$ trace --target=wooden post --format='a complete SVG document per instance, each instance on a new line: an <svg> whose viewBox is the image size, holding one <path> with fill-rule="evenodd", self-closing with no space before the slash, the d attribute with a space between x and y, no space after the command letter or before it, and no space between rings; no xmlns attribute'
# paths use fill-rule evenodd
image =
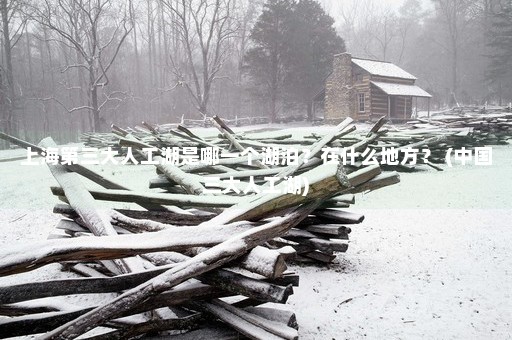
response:
<svg viewBox="0 0 512 340"><path fill-rule="evenodd" d="M418 97L415 97L415 118L418 118L418 104L417 106Z"/></svg>
<svg viewBox="0 0 512 340"><path fill-rule="evenodd" d="M388 95L388 119L392 118L391 117L391 97L392 96Z"/></svg>
<svg viewBox="0 0 512 340"><path fill-rule="evenodd" d="M428 120L430 123L430 96L428 99L428 106L427 104L428 108Z"/></svg>
<svg viewBox="0 0 512 340"><path fill-rule="evenodd" d="M407 120L407 97L404 96L404 121Z"/></svg>

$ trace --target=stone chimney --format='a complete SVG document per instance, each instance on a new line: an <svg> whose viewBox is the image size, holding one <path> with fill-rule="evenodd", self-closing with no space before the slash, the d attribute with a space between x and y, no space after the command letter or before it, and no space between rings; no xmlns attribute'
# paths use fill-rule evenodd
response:
<svg viewBox="0 0 512 340"><path fill-rule="evenodd" d="M334 56L333 65L333 71L326 81L325 106L325 120L335 122L343 120L344 118L353 116L355 111L355 100L353 88L351 54L347 53L342 53Z"/></svg>

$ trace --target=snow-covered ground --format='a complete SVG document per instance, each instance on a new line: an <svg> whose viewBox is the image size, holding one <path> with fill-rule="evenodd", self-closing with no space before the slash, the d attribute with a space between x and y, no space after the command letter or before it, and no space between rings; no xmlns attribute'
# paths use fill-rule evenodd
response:
<svg viewBox="0 0 512 340"><path fill-rule="evenodd" d="M447 169L443 172L429 171L401 175L401 183L366 195L358 195L353 210L365 214L366 218L362 225L353 226L349 251L339 256L338 261L328 268L294 267L301 275L301 285L290 299L289 305L297 313L301 337L305 339L415 339L419 338L442 339L511 339L512 333L512 146L494 147L494 165L486 167L462 166ZM46 166L24 166L18 161L0 163L0 246L45 238L52 230L60 217L52 215L52 208L57 201L48 188L56 183ZM152 166L122 167L109 166L103 170L102 174L134 189L143 189L154 174ZM20 282L68 275L59 272L59 266L51 265L16 277ZM0 284L12 282L13 278L0 278Z"/></svg>

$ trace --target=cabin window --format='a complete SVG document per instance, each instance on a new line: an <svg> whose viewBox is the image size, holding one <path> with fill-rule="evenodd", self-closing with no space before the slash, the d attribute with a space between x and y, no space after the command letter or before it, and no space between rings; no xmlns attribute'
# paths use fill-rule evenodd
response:
<svg viewBox="0 0 512 340"><path fill-rule="evenodd" d="M358 96L358 104L359 112L365 112L365 94L363 93L359 93Z"/></svg>

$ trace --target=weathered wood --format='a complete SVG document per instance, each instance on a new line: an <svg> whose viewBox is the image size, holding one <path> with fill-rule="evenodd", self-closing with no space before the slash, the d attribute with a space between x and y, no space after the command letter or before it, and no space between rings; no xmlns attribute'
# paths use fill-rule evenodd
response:
<svg viewBox="0 0 512 340"><path fill-rule="evenodd" d="M59 311L59 309L53 306L40 306L12 305L0 305L0 315L4 317L13 317L39 313L45 313ZM2 335L0 332L0 336Z"/></svg>
<svg viewBox="0 0 512 340"><path fill-rule="evenodd" d="M410 149L408 148L413 149L422 146L426 146L438 144L444 141L446 141L447 137L443 135L441 136L432 137L430 138L421 140L421 141L402 146L394 150L402 151L400 150ZM382 156L382 152L377 152L374 157L378 157Z"/></svg>
<svg viewBox="0 0 512 340"><path fill-rule="evenodd" d="M262 193L241 202L231 207L212 219L211 221L215 223L227 223L239 220L256 220L267 217L273 213L275 214L283 210L305 202L317 199L322 197L326 198L340 194L350 190L380 174L381 170L378 166L370 166L354 172L348 175L344 175L342 167L330 164L325 164L303 174L309 179L309 191L307 196L291 194L282 194L283 190L286 186L286 183L282 183L276 186L277 193Z"/></svg>
<svg viewBox="0 0 512 340"><path fill-rule="evenodd" d="M280 303L285 303L290 295L293 294L292 284L284 287L250 278L243 275L226 270L217 270L199 276L199 279L204 282L232 293L242 295L254 299L267 302Z"/></svg>
<svg viewBox="0 0 512 340"><path fill-rule="evenodd" d="M98 208L93 198L81 182L79 177L74 173L68 172L64 166L59 164L47 164L52 174L61 186L66 197L70 204L80 216L90 231L96 236L117 235L117 234L110 222L106 212ZM142 265L135 259L127 259L119 260L115 262L120 271L124 273L134 271L138 271L143 269ZM43 147L56 147L55 143L50 137L40 142Z"/></svg>
<svg viewBox="0 0 512 340"><path fill-rule="evenodd" d="M276 250L272 250L261 246L257 246L237 263L240 267L259 274L270 279L274 279L282 276L283 273L288 269L285 261L286 256L280 253Z"/></svg>
<svg viewBox="0 0 512 340"><path fill-rule="evenodd" d="M128 188L105 177L95 172L94 171L79 164L63 164L64 167L70 171L74 172L94 182L107 189L129 190ZM30 147L33 151L37 152L40 156L45 154L45 150L41 147L11 136L5 134L0 132L0 138L8 140L12 143L19 146L26 148ZM144 205L143 203L142 207L148 209L157 210L161 210L166 211L166 208L156 205ZM59 154L58 157L59 163L63 163L62 157ZM53 147L57 145L50 143L48 146Z"/></svg>
<svg viewBox="0 0 512 340"><path fill-rule="evenodd" d="M401 178L397 172L394 171L392 172L380 174L367 182L359 186L351 191L354 193L371 191L379 189L383 187L399 183Z"/></svg>
<svg viewBox="0 0 512 340"><path fill-rule="evenodd" d="M68 323L44 335L42 339L72 339L130 309L148 298L173 287L188 279L219 267L233 260L254 247L282 234L294 226L314 209L319 202L305 206L287 216L264 225L234 236L230 239L184 262L137 287L119 296L108 303L91 311Z"/></svg>
<svg viewBox="0 0 512 340"><path fill-rule="evenodd" d="M267 319L257 315L232 306L220 300L214 300L210 303L202 303L201 306L221 320L227 323L241 333L252 339L286 339L291 340L298 339L298 333L296 329L289 327L285 324Z"/></svg>
<svg viewBox="0 0 512 340"><path fill-rule="evenodd" d="M172 336L172 340L213 340L211 339L220 340L241 340L240 333L239 333L233 329L227 327L223 324L219 322L213 324L209 323L199 329L190 331L186 333L178 334Z"/></svg>
<svg viewBox="0 0 512 340"><path fill-rule="evenodd" d="M263 307L254 307L253 306L244 308L245 311L258 315L266 319L287 325L287 326L298 330L298 325L297 320L295 314L291 311L273 308Z"/></svg>
<svg viewBox="0 0 512 340"><path fill-rule="evenodd" d="M317 261L328 264L332 262L336 257L335 255L327 254L322 252L316 251L312 251L305 253L301 254L301 256Z"/></svg>
<svg viewBox="0 0 512 340"><path fill-rule="evenodd" d="M318 238L312 238L314 239L309 239L308 242L309 243L316 249L322 252L345 252L348 248L348 244L344 243L340 240L335 239L331 240L327 240Z"/></svg>
<svg viewBox="0 0 512 340"><path fill-rule="evenodd" d="M265 280L271 282L280 286L285 286L292 285L292 287L298 287L300 282L300 278L299 275L295 274L285 274L281 277L280 277L270 280Z"/></svg>
<svg viewBox="0 0 512 340"><path fill-rule="evenodd" d="M261 246L257 246L246 254L243 255L232 263L231 268L236 270L238 266L241 268L270 279L279 278L286 270L286 261L287 255L283 254L278 250L272 250ZM168 252L160 252L158 253L145 254L142 256L156 265L166 265L171 263L182 262L189 259L189 257L180 253ZM195 247L187 249L187 252L196 255L207 250L208 248Z"/></svg>
<svg viewBox="0 0 512 340"><path fill-rule="evenodd" d="M197 144L198 145L202 146L215 148L219 148L219 146L208 142L198 137L193 137L183 133L174 130L170 130L169 133L181 138Z"/></svg>
<svg viewBox="0 0 512 340"><path fill-rule="evenodd" d="M355 195L353 194L343 194L345 195L341 195L330 198L327 202L332 201L343 203L352 204L356 203L355 202Z"/></svg>
<svg viewBox="0 0 512 340"><path fill-rule="evenodd" d="M190 194L199 195L204 193L205 189L203 185L194 177L189 175L179 168L171 164L166 163L160 155L156 154L151 158L158 164L155 164L156 168L162 172L166 177L179 184ZM126 133L121 141L132 143L132 146L138 148L138 152L148 160L148 154L141 149L145 148L154 149L154 147L139 140L134 136L132 134Z"/></svg>
<svg viewBox="0 0 512 340"><path fill-rule="evenodd" d="M202 318L200 312L186 317L178 318L170 318L154 319L144 322L138 323L104 334L87 338L88 340L95 339L107 340L128 339L135 338L150 332L152 333L157 332L161 332L171 330L188 330L197 328Z"/></svg>
<svg viewBox="0 0 512 340"><path fill-rule="evenodd" d="M150 252L165 251L182 251L191 247L208 246L214 246L227 240L234 235L251 230L252 225L248 223L235 223L229 225L203 226L199 234L197 227L181 227L169 228L163 231L150 233L116 236L93 237L38 241L32 243L7 247L0 251L0 256L3 260L0 264L0 275L7 275L32 270L50 263L74 260L104 260L121 258Z"/></svg>
<svg viewBox="0 0 512 340"><path fill-rule="evenodd" d="M204 176L207 177L217 177L221 179L229 179L231 176L235 179L248 178L252 176L257 177L270 176L278 174L280 170L279 168L273 168L269 169L265 169L247 170L234 171L218 174L213 174Z"/></svg>
<svg viewBox="0 0 512 340"><path fill-rule="evenodd" d="M50 280L46 281L25 283L6 286L0 286L0 304L9 304L29 300L55 296L77 294L107 293L123 291L133 287L146 281L165 271L176 264L171 264L166 266L140 272L125 274L112 277L104 277L69 279Z"/></svg>
<svg viewBox="0 0 512 340"><path fill-rule="evenodd" d="M216 126L226 139L228 139L230 142L238 151L243 152L245 149L236 138L233 131L224 123L220 117L214 115L213 120L215 126ZM258 167L264 169L268 169L269 167L258 160L253 160L254 164Z"/></svg>
<svg viewBox="0 0 512 340"><path fill-rule="evenodd" d="M203 222L210 220L212 216L204 215L198 215L178 213L167 211L148 211L138 210L116 209L114 210L128 217L138 219L148 219L157 222L174 225L186 226L197 225ZM53 213L61 214L72 219L76 219L78 216L72 207L66 204L58 204L54 206Z"/></svg>
<svg viewBox="0 0 512 340"><path fill-rule="evenodd" d="M368 134L367 133L367 137L370 137L373 133L377 133L380 129L380 128L386 124L387 120L385 116L380 117L370 130Z"/></svg>
<svg viewBox="0 0 512 340"><path fill-rule="evenodd" d="M321 224L317 225L312 225L305 227L305 230L317 234L321 234L328 235L332 237L336 237L342 235L346 235L350 233L351 229L345 226L341 226L338 224L326 224L322 225Z"/></svg>
<svg viewBox="0 0 512 340"><path fill-rule="evenodd" d="M90 277L101 278L108 277L110 276L104 274L95 268L93 268L89 265L86 265L82 263L79 263L75 264L63 264L64 269L68 269L73 272L84 277Z"/></svg>
<svg viewBox="0 0 512 340"><path fill-rule="evenodd" d="M299 229L291 229L287 234L283 235L283 238L287 239L291 239L291 240L295 239L314 238L316 237L316 235L308 231Z"/></svg>
<svg viewBox="0 0 512 340"><path fill-rule="evenodd" d="M34 334L46 332L58 326L83 314L88 311L92 310L92 308L89 308L71 312L51 312L42 314L30 315L0 320L0 333L2 337L13 337Z"/></svg>
<svg viewBox="0 0 512 340"><path fill-rule="evenodd" d="M304 162L305 157L313 157L320 153L323 148L347 128L353 121L351 118L347 118L342 122L332 131L325 135L325 136L310 147L310 151L307 155L304 153L299 156L298 164L294 165L290 165L283 169L277 176L281 178L292 175L301 167Z"/></svg>
<svg viewBox="0 0 512 340"><path fill-rule="evenodd" d="M334 222L342 224L357 224L361 223L364 219L364 215L349 212L340 210L332 209L318 209L314 211L315 215L321 218L325 218L330 224Z"/></svg>
<svg viewBox="0 0 512 340"><path fill-rule="evenodd" d="M0 320L0 336L11 337L48 332L94 309L94 306L71 311L59 311L50 313L31 315L2 320ZM135 308L127 310L118 316L122 317L149 311L154 309L169 306L180 305L192 300L199 300L216 298L227 295L219 289L201 284L190 284L152 297Z"/></svg>
<svg viewBox="0 0 512 340"><path fill-rule="evenodd" d="M239 202L241 199L233 196L207 196L201 195L199 196L183 194L177 194L155 193L135 191L111 190L96 189L94 190L89 190L90 195L95 199L102 200L120 202L145 203L151 203L167 205L171 205L178 204L184 207L229 207ZM64 190L58 187L51 187L52 194L59 196L64 194Z"/></svg>
<svg viewBox="0 0 512 340"><path fill-rule="evenodd" d="M212 166L205 163L187 164L183 165L179 168L186 172L192 172L200 170L203 170L207 168L212 168L217 169L221 166L222 172L228 172L234 170L229 168L224 169L225 166L237 167L238 166L244 165L248 166L249 156L253 161L258 160L262 160L264 157L264 155L260 154L257 155L250 155L236 157L232 157L220 158L217 165L212 167Z"/></svg>

